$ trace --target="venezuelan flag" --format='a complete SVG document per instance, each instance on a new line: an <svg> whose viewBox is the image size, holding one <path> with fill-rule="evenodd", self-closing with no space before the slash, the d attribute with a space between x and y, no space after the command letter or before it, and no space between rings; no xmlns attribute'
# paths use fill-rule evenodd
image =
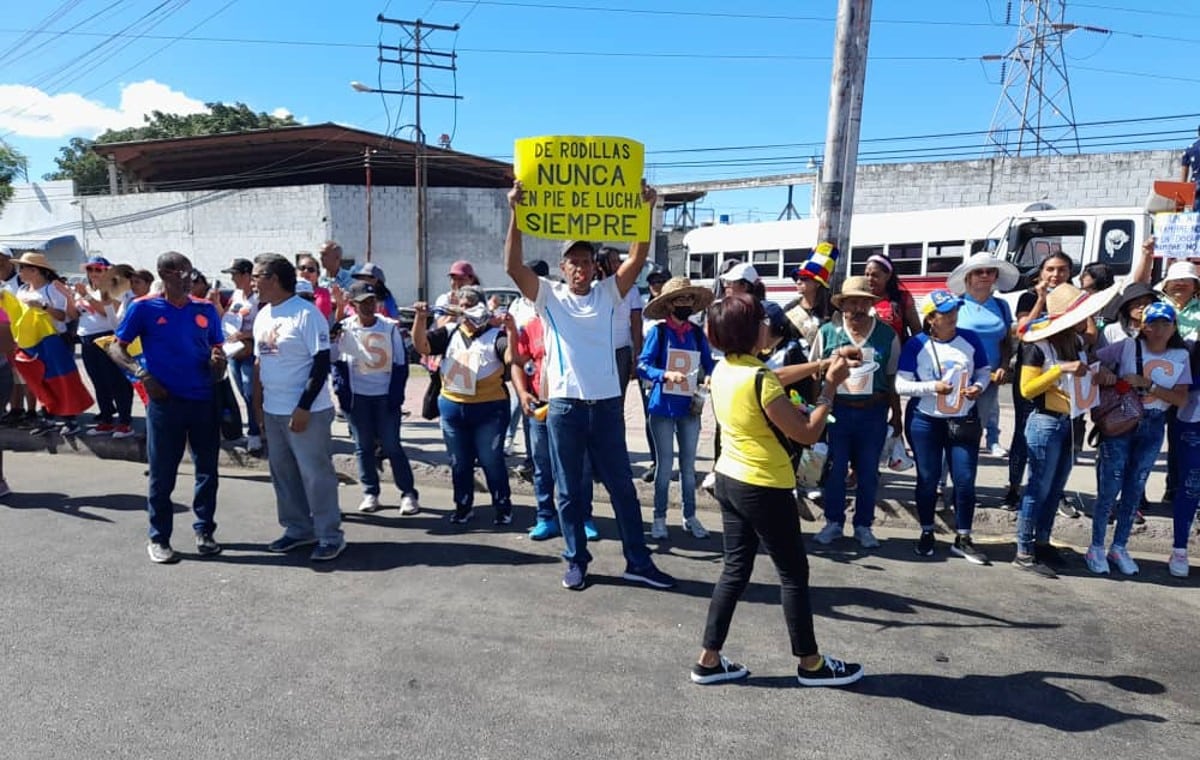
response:
<svg viewBox="0 0 1200 760"><path fill-rule="evenodd" d="M14 367L26 381L30 390L52 416L76 416L92 406L93 399L81 379L71 348L57 332L50 317L43 309L18 304L21 309L18 319L13 320L12 327L17 346ZM8 303L5 297L3 306L8 312Z"/></svg>

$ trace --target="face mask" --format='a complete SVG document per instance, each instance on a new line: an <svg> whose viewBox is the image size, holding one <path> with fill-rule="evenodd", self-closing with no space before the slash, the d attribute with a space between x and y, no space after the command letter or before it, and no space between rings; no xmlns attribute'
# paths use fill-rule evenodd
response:
<svg viewBox="0 0 1200 760"><path fill-rule="evenodd" d="M463 311L464 319L477 329L483 326L489 322L491 316L485 304L480 303Z"/></svg>
<svg viewBox="0 0 1200 760"><path fill-rule="evenodd" d="M687 321L692 313L691 307L685 306L677 306L672 309L672 314L678 321Z"/></svg>

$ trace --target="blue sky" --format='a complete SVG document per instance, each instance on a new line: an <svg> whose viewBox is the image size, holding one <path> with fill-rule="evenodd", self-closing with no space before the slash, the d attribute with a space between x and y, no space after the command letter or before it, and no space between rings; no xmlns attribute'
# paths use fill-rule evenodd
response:
<svg viewBox="0 0 1200 760"><path fill-rule="evenodd" d="M350 90L350 80L400 89L400 68L376 64L377 14L462 26L460 33L436 33L429 43L459 51L457 81L443 71L426 80L433 90L463 95L462 102L424 100L423 122L431 143L442 133L452 134L455 149L511 159L513 138L541 134L614 134L637 138L647 145L648 177L659 183L803 171L809 157L823 150L836 0L749 0L736 4L706 0L344 0L334 3L311 0L46 0L9 5L0 23L0 136L29 157L35 178L53 169L53 156L70 136L93 136L106 126L131 124L147 108L195 107L200 101L243 101L258 110L285 109L308 123L334 121L380 132L414 121L413 99L382 98ZM1016 39L1017 27L1004 24L1005 0L875 0L862 133L864 151L922 148L984 156L982 134L925 142L878 141L914 135L988 130L1000 93L1000 64L979 58L1008 51ZM1112 30L1112 35L1076 30L1065 39L1076 120L1086 122L1197 113L1194 94L1200 78L1187 64L1200 49L1200 10L1147 11L1136 0L1068 3L1067 21ZM1088 128L1080 134L1147 143L1113 148L1180 146L1190 140L1200 117ZM739 220L774 218L784 206L786 190L711 194L701 205ZM131 25L142 38L121 38L93 51L111 33ZM397 44L398 29L384 26L384 43ZM273 41L261 43L174 39L179 37ZM41 26L60 35L21 36ZM796 205L807 210L807 193L799 193Z"/></svg>

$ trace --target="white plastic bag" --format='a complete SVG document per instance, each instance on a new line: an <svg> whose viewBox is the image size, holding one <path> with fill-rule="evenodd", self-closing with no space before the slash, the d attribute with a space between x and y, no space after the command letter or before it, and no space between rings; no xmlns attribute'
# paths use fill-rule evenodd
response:
<svg viewBox="0 0 1200 760"><path fill-rule="evenodd" d="M879 463L880 467L885 467L895 472L903 472L913 468L915 463L906 451L902 436L889 434L883 447Z"/></svg>
<svg viewBox="0 0 1200 760"><path fill-rule="evenodd" d="M797 476L798 486L803 489L814 489L819 487L821 478L828 456L828 445L823 442L819 442L809 447L806 447L801 454L797 470Z"/></svg>

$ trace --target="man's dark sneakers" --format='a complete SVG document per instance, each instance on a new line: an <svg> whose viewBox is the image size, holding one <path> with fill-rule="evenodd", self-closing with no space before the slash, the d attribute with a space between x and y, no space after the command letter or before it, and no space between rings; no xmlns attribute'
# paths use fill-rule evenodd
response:
<svg viewBox="0 0 1200 760"><path fill-rule="evenodd" d="M1059 549L1048 543L1035 543L1034 550L1034 556L1037 561L1055 570L1067 567L1069 563L1065 554Z"/></svg>
<svg viewBox="0 0 1200 760"><path fill-rule="evenodd" d="M710 667L695 663L691 669L690 678L693 683L705 685L744 679L751 673L745 666L731 661L721 654L718 664Z"/></svg>
<svg viewBox="0 0 1200 760"><path fill-rule="evenodd" d="M642 481L648 483L654 483L656 476L656 465L651 465L641 476Z"/></svg>
<svg viewBox="0 0 1200 760"><path fill-rule="evenodd" d="M286 553L298 548L315 545L318 541L314 538L309 538L303 539L290 537L286 534L267 545L266 550L273 553Z"/></svg>
<svg viewBox="0 0 1200 760"><path fill-rule="evenodd" d="M936 542L934 531L930 530L923 530L919 538L915 548L915 553L920 556L929 557L934 555Z"/></svg>
<svg viewBox="0 0 1200 760"><path fill-rule="evenodd" d="M565 573L562 580L562 584L564 588L572 590L583 590L586 586L586 578L587 566L585 563L569 562Z"/></svg>
<svg viewBox="0 0 1200 760"><path fill-rule="evenodd" d="M805 686L841 686L853 683L861 679L864 674L863 667L856 663L849 663L827 656L823 656L823 661L820 668L811 671L799 665L797 669L798 682Z"/></svg>
<svg viewBox="0 0 1200 760"><path fill-rule="evenodd" d="M622 577L627 580L644 584L659 589L669 589L675 585L675 579L660 570L652 562L641 568L635 568L631 565L627 565Z"/></svg>
<svg viewBox="0 0 1200 760"><path fill-rule="evenodd" d="M1057 578L1057 574L1049 567L1037 561L1034 555L1025 555L1017 554L1013 561L1013 566L1020 570L1049 579Z"/></svg>
<svg viewBox="0 0 1200 760"><path fill-rule="evenodd" d="M1020 503L1020 495L1018 489L1014 486L1010 486L1005 495L1001 504L1001 508L1006 511L1018 511Z"/></svg>
<svg viewBox="0 0 1200 760"><path fill-rule="evenodd" d="M461 509L457 509L449 518L449 521L453 524L465 524L473 518L474 512L473 508Z"/></svg>
<svg viewBox="0 0 1200 760"><path fill-rule="evenodd" d="M344 540L335 543L321 542L316 545L310 556L310 560L314 562L329 561L336 559L346 548L346 541Z"/></svg>
<svg viewBox="0 0 1200 760"><path fill-rule="evenodd" d="M169 545L150 541L147 548L150 559L154 562L160 564L170 564L178 561L179 557Z"/></svg>
<svg viewBox="0 0 1200 760"><path fill-rule="evenodd" d="M493 523L498 526L510 525L513 521L512 512L512 506L506 507L496 507Z"/></svg>
<svg viewBox="0 0 1200 760"><path fill-rule="evenodd" d="M212 556L218 554L222 551L222 547L214 539L212 533L203 532L196 534L196 545L198 554L205 556Z"/></svg>
<svg viewBox="0 0 1200 760"><path fill-rule="evenodd" d="M1084 514L1072 496L1063 496L1060 500L1057 510L1058 514L1066 518L1073 519L1078 519Z"/></svg>
<svg viewBox="0 0 1200 760"><path fill-rule="evenodd" d="M951 553L965 559L969 562L979 565L988 565L989 561L985 554L974 546L971 536L967 534L957 534L954 542L951 548Z"/></svg>

